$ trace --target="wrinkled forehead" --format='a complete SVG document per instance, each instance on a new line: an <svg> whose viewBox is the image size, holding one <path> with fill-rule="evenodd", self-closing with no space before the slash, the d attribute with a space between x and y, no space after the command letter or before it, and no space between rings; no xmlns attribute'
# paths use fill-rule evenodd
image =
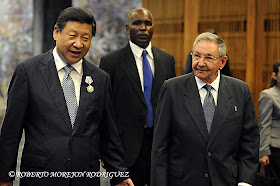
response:
<svg viewBox="0 0 280 186"><path fill-rule="evenodd" d="M205 55L212 55L219 54L218 47L218 46L217 42L208 40L202 40L198 42L194 48L194 53L197 53Z"/></svg>

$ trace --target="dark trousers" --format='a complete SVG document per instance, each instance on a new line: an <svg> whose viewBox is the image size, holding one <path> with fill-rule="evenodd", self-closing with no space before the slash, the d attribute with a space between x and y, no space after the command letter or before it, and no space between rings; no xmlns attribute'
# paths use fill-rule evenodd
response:
<svg viewBox="0 0 280 186"><path fill-rule="evenodd" d="M150 184L151 163L151 153L153 134L153 128L145 128L144 131L144 135L140 152L135 162L129 169L130 172L129 175L133 182L135 186L143 186L146 184L149 186Z"/></svg>
<svg viewBox="0 0 280 186"><path fill-rule="evenodd" d="M274 186L280 186L280 148L278 148L270 147L271 153L270 157L269 155L270 161L270 167L273 174L276 180L276 185Z"/></svg>

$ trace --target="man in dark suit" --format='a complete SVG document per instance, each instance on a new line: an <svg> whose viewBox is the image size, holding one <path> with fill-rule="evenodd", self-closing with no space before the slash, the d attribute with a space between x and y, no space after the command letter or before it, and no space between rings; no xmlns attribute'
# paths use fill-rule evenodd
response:
<svg viewBox="0 0 280 186"><path fill-rule="evenodd" d="M124 148L126 164L129 168L130 176L136 186L150 183L150 160L153 130L153 119L156 109L159 92L164 80L171 78L176 76L175 71L175 64L174 57L156 47L152 46L150 41L153 34L153 18L151 12L144 8L139 8L131 11L128 16L128 21L126 27L130 40L127 46L111 53L101 58L100 64L100 68L109 73L112 81L113 97L113 104L116 115L118 132ZM150 89L150 96L146 97ZM147 77L150 77L150 81L147 81ZM148 63L148 68L144 65ZM147 51L147 54L141 55ZM149 70L149 74L145 73Z"/></svg>
<svg viewBox="0 0 280 186"><path fill-rule="evenodd" d="M111 99L111 88L109 75L84 59L90 47L92 38L95 34L96 23L90 11L84 9L70 7L60 13L53 31L53 37L56 42L56 47L48 52L32 58L20 64L16 68L9 87L8 94L7 110L1 132L0 141L0 177L1 185L12 185L15 174L18 146L24 129L25 133L25 143L21 163L21 170L23 177L20 181L20 185L37 186L51 185L56 186L99 185L98 173L100 165L100 157L105 163L107 171L119 173L112 178L112 184L127 185L133 185L130 179L127 179L126 175L120 173L126 171L123 161L124 156L122 147L117 132Z"/></svg>
<svg viewBox="0 0 280 186"><path fill-rule="evenodd" d="M208 186L245 186L252 185L257 170L258 164L259 133L256 115L250 92L247 84L237 79L223 75L219 72L224 66L227 60L225 43L219 36L209 33L203 33L197 37L194 43L192 56L193 60L193 72L179 77L168 80L164 83L160 96L155 121L154 144L153 142L152 157L151 186L178 186L185 185Z"/></svg>

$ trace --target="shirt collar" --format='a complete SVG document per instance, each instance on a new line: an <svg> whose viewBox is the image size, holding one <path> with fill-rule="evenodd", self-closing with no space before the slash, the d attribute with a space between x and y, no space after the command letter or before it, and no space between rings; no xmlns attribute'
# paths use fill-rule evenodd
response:
<svg viewBox="0 0 280 186"><path fill-rule="evenodd" d="M62 69L67 65L60 57L57 52L57 48L56 46L53 50L53 54L55 63L56 65L57 71L61 70ZM79 62L72 64L73 68L75 69L77 73L81 75L82 73L82 64L83 60L82 58Z"/></svg>
<svg viewBox="0 0 280 186"><path fill-rule="evenodd" d="M143 51L144 50L146 50L149 56L153 59L154 59L152 51L152 46L150 41L149 44L146 48L147 49L144 49L138 46L132 42L130 40L129 42L130 46L133 53L136 57L140 59L142 55Z"/></svg>
<svg viewBox="0 0 280 186"><path fill-rule="evenodd" d="M213 88L214 90L218 92L220 79L220 69L218 72L218 75L214 81L210 84ZM199 78L195 76L195 79L197 84L198 90L202 89L203 87L206 83L204 82Z"/></svg>

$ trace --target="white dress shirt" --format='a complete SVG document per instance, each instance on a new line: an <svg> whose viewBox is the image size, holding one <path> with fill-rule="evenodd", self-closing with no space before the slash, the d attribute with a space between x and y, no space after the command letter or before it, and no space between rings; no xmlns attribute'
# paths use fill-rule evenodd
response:
<svg viewBox="0 0 280 186"><path fill-rule="evenodd" d="M146 49L144 49L140 47L130 41L129 42L130 46L136 62L136 64L138 71L139 76L142 88L143 93L144 91L144 87L143 70L143 58L142 56L143 50L146 50L147 51L147 55L146 56L149 62L153 75L154 75L155 68L154 63L154 59L152 51L152 47L151 42L149 44Z"/></svg>
<svg viewBox="0 0 280 186"><path fill-rule="evenodd" d="M219 70L217 78L210 84L213 88L212 87L211 92L213 96L215 103L215 104L217 107L218 92L220 81L220 72ZM204 100L207 94L207 90L204 88L203 87L206 83L204 82L199 78L195 76L196 83L199 91L201 102L203 107L204 101ZM251 185L243 182L241 182L237 184L239 185L237 186L253 186Z"/></svg>
<svg viewBox="0 0 280 186"><path fill-rule="evenodd" d="M71 75L72 78L75 86L75 92L78 106L79 106L80 94L80 89L82 77L83 76L82 63L83 60L81 59L79 62L72 64L75 70L72 70L70 75ZM65 74L65 70L63 68L67 65L59 56L57 52L56 46L53 50L53 54L56 67L61 85L62 85L63 78Z"/></svg>
<svg viewBox="0 0 280 186"><path fill-rule="evenodd" d="M207 94L207 90L204 88L203 88L206 83L204 82L199 78L195 76L195 78L198 89L199 92L202 105L203 107L204 101L204 100ZM210 84L212 87L211 92L213 96L215 103L215 104L217 107L218 92L220 80L220 72L219 70L217 78Z"/></svg>

